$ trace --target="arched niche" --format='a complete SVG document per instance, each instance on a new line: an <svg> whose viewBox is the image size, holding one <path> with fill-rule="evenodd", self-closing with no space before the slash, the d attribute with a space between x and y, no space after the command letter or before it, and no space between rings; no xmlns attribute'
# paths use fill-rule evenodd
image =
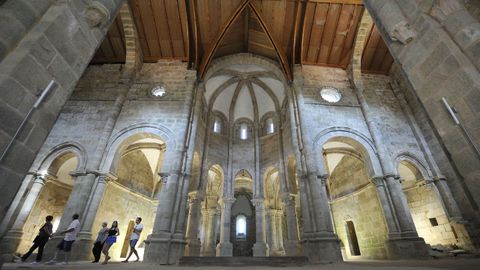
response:
<svg viewBox="0 0 480 270"><path fill-rule="evenodd" d="M44 185L39 194L27 218L23 227L23 236L16 251L21 253L25 253L38 233L39 228L45 223L45 217L51 214L54 218L52 222L54 232L58 227L67 202L75 183L74 178L70 174L78 169L83 165L80 161L79 154L81 151L79 148L69 145L67 146L58 148L54 151L51 151L39 166L38 169L39 177L44 180Z"/></svg>
<svg viewBox="0 0 480 270"><path fill-rule="evenodd" d="M328 177L326 184L329 196L333 220L336 232L345 250L346 259L358 258L375 259L387 258L387 251L384 244L387 239L387 230L381 206L378 199L376 187L370 182L370 178L375 169L372 165L376 161L371 156L365 145L351 137L347 137L343 135L330 137L322 145L321 152L316 154L321 157L323 171Z"/></svg>
<svg viewBox="0 0 480 270"><path fill-rule="evenodd" d="M101 223L105 221L109 223L114 220L118 221L120 231L126 234L125 238L121 237L116 245L112 246L110 253L113 260L119 260L125 256L128 249L130 228L137 217L141 217L144 228L139 240L139 245L137 249L142 258L145 245L143 242L152 231L159 202L157 198L163 183L159 175L167 159L168 143L158 134L163 134L157 129L145 128L129 129L116 136L109 145L106 158L102 166L112 175L108 180L102 200L96 214L92 229L94 231L101 227ZM92 240L97 236L93 235Z"/></svg>

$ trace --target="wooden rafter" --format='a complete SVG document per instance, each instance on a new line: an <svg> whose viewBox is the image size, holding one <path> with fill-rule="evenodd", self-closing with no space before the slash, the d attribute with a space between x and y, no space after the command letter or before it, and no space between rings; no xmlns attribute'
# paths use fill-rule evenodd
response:
<svg viewBox="0 0 480 270"><path fill-rule="evenodd" d="M352 4L359 5L363 4L363 0L308 0L308 2L320 3L333 4Z"/></svg>
<svg viewBox="0 0 480 270"><path fill-rule="evenodd" d="M267 35L274 48L278 58L280 61L281 66L289 82L293 81L293 78L289 63L287 59L286 55L283 51L282 47L279 44L275 39L256 7L253 4L249 3L249 6L257 18L263 30Z"/></svg>
<svg viewBox="0 0 480 270"><path fill-rule="evenodd" d="M294 23L292 47L292 64L291 62L292 68L296 64L298 52L298 47L303 48L303 40L302 35L303 37L302 31L303 27L304 15L306 4L304 4L301 0L297 0L296 2L295 23ZM300 59L301 57L301 51L300 53ZM300 35L300 40L299 38Z"/></svg>
<svg viewBox="0 0 480 270"><path fill-rule="evenodd" d="M230 27L233 23L239 16L242 12L249 4L251 0L243 0L242 2L236 9L223 26L211 46L207 48L206 52L203 57L198 70L198 79L203 80L206 70L220 44L221 41Z"/></svg>

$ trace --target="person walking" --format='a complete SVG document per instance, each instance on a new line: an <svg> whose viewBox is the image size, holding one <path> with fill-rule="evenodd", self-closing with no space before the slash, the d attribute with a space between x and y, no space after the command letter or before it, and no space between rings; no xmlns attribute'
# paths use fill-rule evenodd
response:
<svg viewBox="0 0 480 270"><path fill-rule="evenodd" d="M102 224L102 228L99 231L93 247L92 252L94 256L94 261L91 262L93 263L98 263L100 258L104 243L105 242L108 235L109 228L108 230L107 226L107 222L103 222Z"/></svg>
<svg viewBox="0 0 480 270"><path fill-rule="evenodd" d="M25 253L21 258L21 262L25 262L30 255L38 248L38 251L35 262L32 262L32 264L38 264L42 259L42 258L44 247L52 235L53 227L52 222L53 218L54 217L50 215L45 217L45 224L39 229L39 233L38 234L33 241L33 244L27 253Z"/></svg>
<svg viewBox="0 0 480 270"><path fill-rule="evenodd" d="M143 224L141 224L142 219L141 217L137 217L135 221L136 224L133 229L130 239L130 252L127 258L123 261L122 262L128 263L129 258L133 255L131 254L135 254L136 258L138 258L134 261L138 262L139 260L139 256L137 251L135 248L136 245L140 237L140 235L143 229Z"/></svg>
<svg viewBox="0 0 480 270"><path fill-rule="evenodd" d="M56 264L57 257L60 251L64 251L65 255L65 260L63 264L67 265L69 263L69 259L72 246L76 239L78 233L80 229L79 215L75 213L72 217L72 221L69 225L67 229L67 230L60 232L60 234L65 234L64 239L57 245L57 249L52 260L51 260L45 264L49 265L53 265Z"/></svg>
<svg viewBox="0 0 480 270"><path fill-rule="evenodd" d="M117 221L113 221L112 225L108 232L108 235L105 241L102 252L104 253L105 257L105 259L103 263L101 264L107 264L108 262L111 258L109 255L109 250L112 245L116 242L117 236L121 235L120 234L120 232L118 228L118 223Z"/></svg>

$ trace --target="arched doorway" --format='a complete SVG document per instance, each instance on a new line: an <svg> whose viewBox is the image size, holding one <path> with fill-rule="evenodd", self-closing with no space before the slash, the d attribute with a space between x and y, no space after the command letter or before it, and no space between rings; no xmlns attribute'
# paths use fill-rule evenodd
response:
<svg viewBox="0 0 480 270"><path fill-rule="evenodd" d="M387 234L387 230L381 206L378 199L375 185L370 182L367 165L368 157L360 144L352 139L342 137L329 139L323 146L323 153L326 171L330 174L326 184L327 190L330 200L330 205L335 229L336 233L341 241L345 259L356 258L387 258L385 246L384 247Z"/></svg>
<svg viewBox="0 0 480 270"><path fill-rule="evenodd" d="M112 246L110 253L113 260L117 260L126 257L130 238L130 230L136 217L141 217L144 228L137 245L137 250L142 258L145 245L144 241L151 232L153 228L153 223L155 219L158 202L157 196L163 183L158 175L162 164L166 148L164 141L156 135L143 133L134 135L125 140L119 147L116 153L111 166L112 178L108 183L101 203L98 209L92 229L94 233L100 228L102 222L106 222L110 225L114 220L118 221L121 235L117 240L116 244Z"/></svg>
<svg viewBox="0 0 480 270"><path fill-rule="evenodd" d="M33 240L38 233L38 229L45 223L45 218L48 214L54 216L53 225L53 231L55 232L58 226L74 184L74 178L68 174L76 170L79 162L76 153L68 151L61 154L57 157L45 168L42 165L40 172L40 178L44 180L44 185L27 219L23 228L23 235L17 250L18 252L23 253L28 250Z"/></svg>
<svg viewBox="0 0 480 270"><path fill-rule="evenodd" d="M233 256L253 256L253 246L256 241L255 209L251 202L252 196L252 188L253 180L251 174L242 168L236 175L234 181L235 192L234 194L236 199L232 206L231 213L231 224L230 237L233 248Z"/></svg>
<svg viewBox="0 0 480 270"><path fill-rule="evenodd" d="M201 256L215 256L216 252L216 245L218 244L220 235L220 217L221 213L219 204L223 194L224 172L220 165L214 165L209 168L205 197L202 203L202 223L200 231L201 251Z"/></svg>

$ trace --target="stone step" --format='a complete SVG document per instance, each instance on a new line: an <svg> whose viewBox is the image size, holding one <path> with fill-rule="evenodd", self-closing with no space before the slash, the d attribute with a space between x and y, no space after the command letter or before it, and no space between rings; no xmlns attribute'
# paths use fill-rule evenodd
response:
<svg viewBox="0 0 480 270"><path fill-rule="evenodd" d="M270 266L274 267L297 266L302 266L308 264L308 258L301 256L281 256L277 257L184 257L180 258L178 265L183 266Z"/></svg>

